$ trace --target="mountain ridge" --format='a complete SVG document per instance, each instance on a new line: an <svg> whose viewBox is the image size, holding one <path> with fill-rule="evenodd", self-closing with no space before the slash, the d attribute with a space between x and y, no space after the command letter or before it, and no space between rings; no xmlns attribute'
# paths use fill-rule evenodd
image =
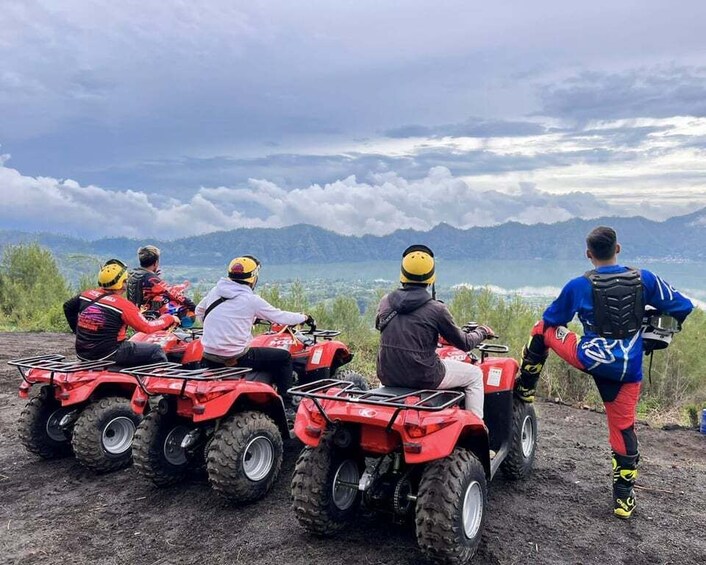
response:
<svg viewBox="0 0 706 565"><path fill-rule="evenodd" d="M92 241L48 232L34 233L0 229L0 249L10 244L37 242L47 247L60 256L75 255L115 256L132 262L138 247L149 242L162 248L166 263L202 266L217 266L240 254L253 254L270 263L279 264L302 262L321 263L356 262L398 259L403 249L413 243L423 243L433 248L437 256L447 259L576 259L583 256L585 235L596 225L611 225L616 229L626 254L633 258L692 261L706 261L706 208L659 222L639 216L625 217L606 217L589 220L576 218L552 224L524 224L513 222L487 227L458 228L442 222L428 231L402 229L383 236L369 235L344 235L308 224L298 224L282 228L238 228L234 230L214 232L171 240L140 239L120 237L104 238Z"/></svg>

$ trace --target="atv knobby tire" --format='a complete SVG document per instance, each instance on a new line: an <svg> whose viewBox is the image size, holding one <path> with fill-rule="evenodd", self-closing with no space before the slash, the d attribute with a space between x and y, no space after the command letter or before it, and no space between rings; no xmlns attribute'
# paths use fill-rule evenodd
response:
<svg viewBox="0 0 706 565"><path fill-rule="evenodd" d="M434 562L458 565L467 563L474 555L480 542L486 518L487 488L485 472L481 463L471 451L457 447L448 457L428 463L423 472L417 496L415 521L418 544L426 556Z"/></svg>
<svg viewBox="0 0 706 565"><path fill-rule="evenodd" d="M283 458L283 443L280 431L276 423L266 414L256 411L246 411L231 415L222 421L211 442L207 455L207 469L209 481L213 488L223 496L238 503L247 503L263 498L271 488L279 475Z"/></svg>
<svg viewBox="0 0 706 565"><path fill-rule="evenodd" d="M63 457L71 454L71 445L70 436L58 429L58 420L71 409L63 409L58 401L54 397L50 386L39 395L33 398L26 404L20 414L18 422L18 434L21 442L27 450L45 459L51 459ZM55 438L50 437L48 429L51 425ZM60 434L64 439L59 439Z"/></svg>
<svg viewBox="0 0 706 565"><path fill-rule="evenodd" d="M518 399L513 399L513 426L508 455L502 463L501 468L503 475L509 479L516 480L527 478L532 469L536 452L537 432L537 420L534 406Z"/></svg>
<svg viewBox="0 0 706 565"><path fill-rule="evenodd" d="M142 418L133 412L128 398L120 397L105 397L93 401L86 406L75 423L72 436L72 445L76 457L83 465L96 472L101 473L118 470L129 466L132 461L132 452L131 445L136 429Z"/></svg>
<svg viewBox="0 0 706 565"><path fill-rule="evenodd" d="M364 376L350 369L340 370L335 373L334 378L346 381L351 382L360 390L365 391L369 390L369 385L367 381Z"/></svg>
<svg viewBox="0 0 706 565"><path fill-rule="evenodd" d="M170 486L182 480L193 470L198 467L198 461L194 461L186 451L179 452L179 445L184 433L179 433L193 429L193 425L190 421L172 414L161 414L156 410L152 410L140 423L136 431L132 446L133 464L139 473L150 480L156 485L162 487ZM167 457L167 453L173 453L171 462ZM171 445L167 444L171 439Z"/></svg>
<svg viewBox="0 0 706 565"><path fill-rule="evenodd" d="M362 460L350 452L335 447L333 443L333 429L325 433L317 447L305 447L299 456L296 464L291 487L294 512L301 526L310 533L321 536L332 535L340 530L353 519L360 505L360 492L354 489L343 508L336 504L334 496L334 482L339 471L347 465L349 469L356 469L359 481L362 467Z"/></svg>

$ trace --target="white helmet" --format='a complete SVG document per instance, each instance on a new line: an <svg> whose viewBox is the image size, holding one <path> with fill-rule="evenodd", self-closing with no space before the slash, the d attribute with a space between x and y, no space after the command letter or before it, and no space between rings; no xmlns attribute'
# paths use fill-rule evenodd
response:
<svg viewBox="0 0 706 565"><path fill-rule="evenodd" d="M645 310L642 327L643 349L648 354L656 350L665 349L670 345L673 336L681 330L681 325L673 316L659 314L657 310L649 306Z"/></svg>

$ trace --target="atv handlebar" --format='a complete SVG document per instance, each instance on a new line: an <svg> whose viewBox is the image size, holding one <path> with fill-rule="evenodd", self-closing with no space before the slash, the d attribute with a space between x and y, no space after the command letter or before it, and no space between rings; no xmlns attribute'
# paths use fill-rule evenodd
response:
<svg viewBox="0 0 706 565"><path fill-rule="evenodd" d="M310 328L308 332L301 332L300 335L310 336L323 339L328 340L340 335L341 331L337 330L316 329L316 324L314 320L313 324L306 324ZM296 339L297 328L305 324L287 325L272 324L272 323L261 320L259 320L259 323L268 324L270 327L273 333L289 331Z"/></svg>
<svg viewBox="0 0 706 565"><path fill-rule="evenodd" d="M509 353L509 346L505 345L480 343L477 347L479 351L487 353Z"/></svg>
<svg viewBox="0 0 706 565"><path fill-rule="evenodd" d="M487 330L494 331L489 326L477 323L478 322L469 322L460 327L465 333L469 333L482 327L486 328ZM486 336L485 339L497 339L500 337L494 333Z"/></svg>

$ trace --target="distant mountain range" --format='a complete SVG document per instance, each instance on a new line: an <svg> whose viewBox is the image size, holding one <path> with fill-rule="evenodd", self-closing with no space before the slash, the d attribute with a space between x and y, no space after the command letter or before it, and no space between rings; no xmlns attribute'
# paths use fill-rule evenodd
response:
<svg viewBox="0 0 706 565"><path fill-rule="evenodd" d="M298 225L277 229L239 229L183 238L171 241L140 240L125 238L110 238L88 241L63 235L0 230L0 248L10 244L35 241L47 247L60 257L74 254L116 257L134 263L137 247L150 242L162 248L165 264L218 267L239 254L253 254L270 263L313 263L358 262L398 259L405 247L413 243L422 243L430 246L438 257L449 259L579 259L583 256L585 235L596 225L610 225L617 230L626 257L633 259L648 259L686 261L706 261L706 208L694 213L658 222L639 217L586 220L575 219L559 223L527 225L511 222L494 227L459 229L443 223L429 231L399 230L384 236L345 236L309 225Z"/></svg>

